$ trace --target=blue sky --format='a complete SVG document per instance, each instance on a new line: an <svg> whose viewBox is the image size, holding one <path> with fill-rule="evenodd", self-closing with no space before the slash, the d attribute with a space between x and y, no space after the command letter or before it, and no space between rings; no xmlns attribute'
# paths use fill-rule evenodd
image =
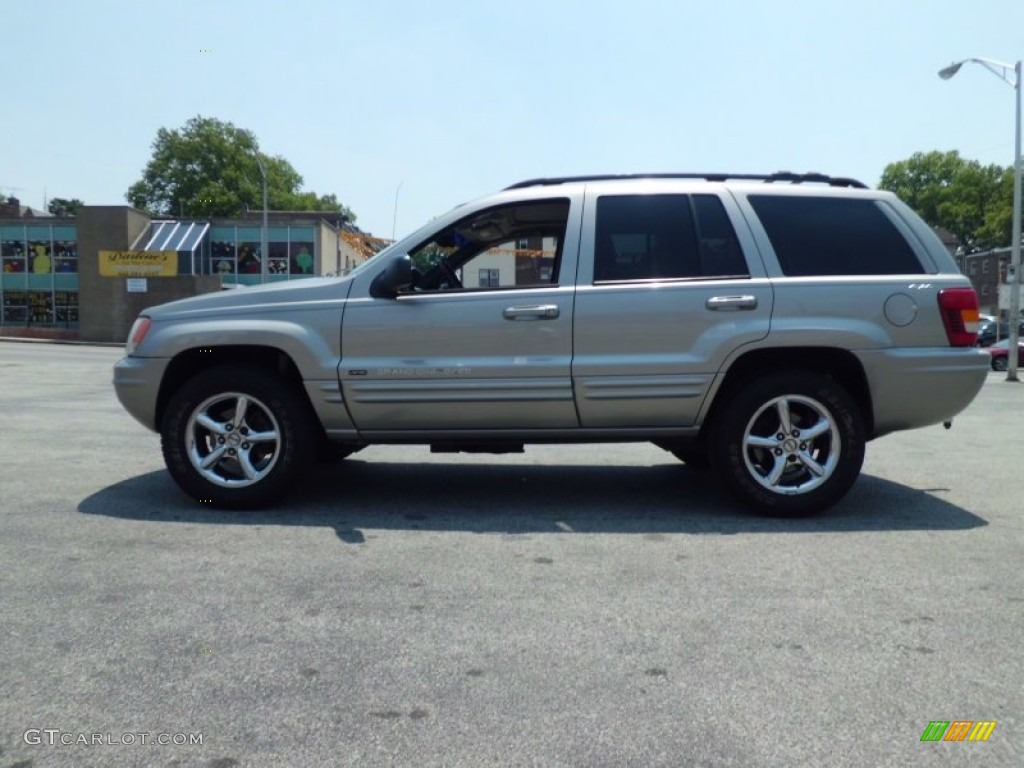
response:
<svg viewBox="0 0 1024 768"><path fill-rule="evenodd" d="M530 177L601 172L811 170L859 178L874 187L885 165L919 151L955 149L984 163L1013 164L1013 90L979 66L967 66L951 81L940 81L935 72L955 59L980 56L1011 62L1024 56L1023 0L675 0L363 1L87 0L0 0L0 62L0 191L40 208L45 194L122 205L127 188L140 177L159 127L178 128L196 114L225 120L255 132L265 153L286 157L304 177L306 189L335 194L357 214L359 225L378 236L391 237L397 193L398 236L462 202Z"/></svg>

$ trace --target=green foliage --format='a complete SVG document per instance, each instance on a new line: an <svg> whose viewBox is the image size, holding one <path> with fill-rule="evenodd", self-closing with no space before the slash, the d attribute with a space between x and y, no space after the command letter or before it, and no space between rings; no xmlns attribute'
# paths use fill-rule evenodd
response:
<svg viewBox="0 0 1024 768"><path fill-rule="evenodd" d="M883 173L878 187L894 192L917 212L929 225L942 227L955 234L965 251L1010 245L1012 221L1013 169L996 165L983 166L978 161L962 158L957 151L933 152L916 153L906 160L888 164Z"/></svg>
<svg viewBox="0 0 1024 768"><path fill-rule="evenodd" d="M51 198L47 204L47 208L50 213L56 216L74 216L79 208L84 205L84 202L76 198L69 199L59 198Z"/></svg>
<svg viewBox="0 0 1024 768"><path fill-rule="evenodd" d="M300 191L304 179L286 159L261 155L255 135L228 122L199 116L190 119L181 130L159 129L152 146L153 152L140 180L129 188L126 198L132 205L153 214L195 217L237 217L246 210L262 210L262 177L257 156L262 159L267 173L268 207L272 210L303 210L342 213L350 223L356 218L333 194L320 196L313 192Z"/></svg>

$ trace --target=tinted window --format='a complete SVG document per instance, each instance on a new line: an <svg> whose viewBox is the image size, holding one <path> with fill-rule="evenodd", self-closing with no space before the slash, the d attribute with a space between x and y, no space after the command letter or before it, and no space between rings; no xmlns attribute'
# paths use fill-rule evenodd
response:
<svg viewBox="0 0 1024 768"><path fill-rule="evenodd" d="M747 265L734 230L718 197L714 195L694 195L692 199L697 222L701 255L702 271L703 276L749 276Z"/></svg>
<svg viewBox="0 0 1024 768"><path fill-rule="evenodd" d="M599 197L597 205L594 282L653 279L688 278L747 275L746 265L734 232L720 201L715 195L625 195Z"/></svg>
<svg viewBox="0 0 1024 768"><path fill-rule="evenodd" d="M921 274L923 270L916 256L902 236L875 201L856 199L752 195L749 200L767 232L784 274L790 276L896 274Z"/></svg>

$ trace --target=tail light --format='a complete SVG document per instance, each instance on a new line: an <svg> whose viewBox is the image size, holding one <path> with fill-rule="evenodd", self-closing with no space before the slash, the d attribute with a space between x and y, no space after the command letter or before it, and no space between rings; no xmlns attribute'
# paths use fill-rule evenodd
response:
<svg viewBox="0 0 1024 768"><path fill-rule="evenodd" d="M958 347L969 347L975 344L979 327L979 308L977 296L974 288L949 288L940 290L938 294L938 302L947 335L951 346Z"/></svg>

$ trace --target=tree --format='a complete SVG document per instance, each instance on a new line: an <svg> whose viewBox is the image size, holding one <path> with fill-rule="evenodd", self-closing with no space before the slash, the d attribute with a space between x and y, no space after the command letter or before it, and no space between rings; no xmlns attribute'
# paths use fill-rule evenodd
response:
<svg viewBox="0 0 1024 768"><path fill-rule="evenodd" d="M125 198L134 206L154 214L199 217L219 216L224 217L238 216L247 209L262 210L262 177L256 154L262 159L267 172L268 208L276 210L309 210L340 213L350 222L355 221L355 215L332 195L319 196L313 192L300 191L304 179L287 160L279 156L268 156L261 153L255 135L228 122L199 116L190 119L181 130L159 129L152 146L153 153L140 179L129 188Z"/></svg>
<svg viewBox="0 0 1024 768"><path fill-rule="evenodd" d="M933 152L916 153L906 160L890 163L883 171L878 187L895 193L931 225L945 228L954 234L966 252L1008 245L1011 239L1012 219L1013 169L996 165L983 166L978 161L962 158L957 151Z"/></svg>
<svg viewBox="0 0 1024 768"><path fill-rule="evenodd" d="M79 208L83 206L84 202L76 198L69 199L59 198L51 198L48 204L47 208L50 213L56 216L74 216Z"/></svg>

